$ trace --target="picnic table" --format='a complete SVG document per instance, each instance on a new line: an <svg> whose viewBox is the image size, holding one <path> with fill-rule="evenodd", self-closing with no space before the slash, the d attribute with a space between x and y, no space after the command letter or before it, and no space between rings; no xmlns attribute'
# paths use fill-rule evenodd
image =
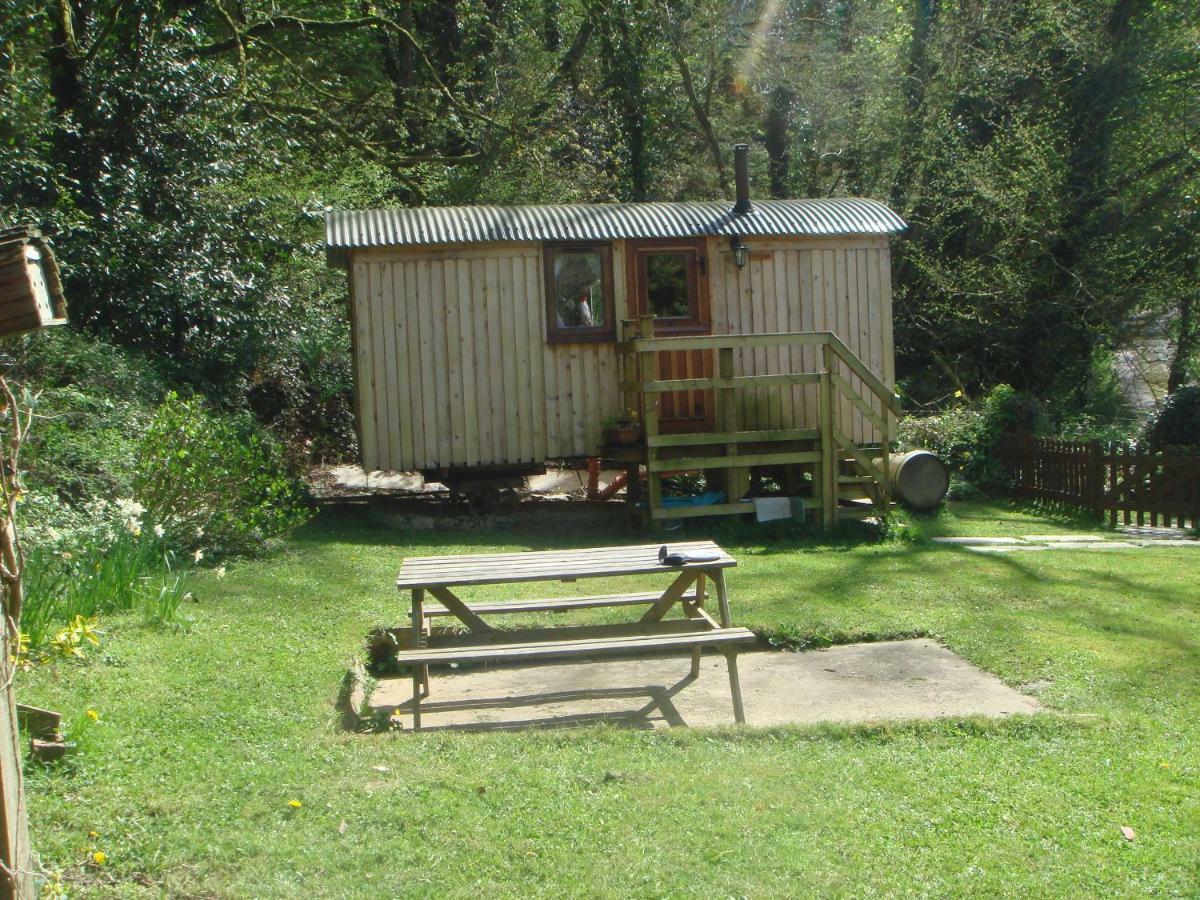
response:
<svg viewBox="0 0 1200 900"><path fill-rule="evenodd" d="M695 560L672 566L660 560L662 544L513 553L405 558L396 583L399 590L411 592L412 649L397 651L395 661L412 668L413 688L412 714L414 731L421 728L421 700L429 695L429 667L442 664L496 661L522 662L556 658L584 659L601 655L670 651L691 651L691 678L699 677L701 650L709 646L725 653L736 722L745 722L736 661L737 648L757 641L751 630L732 627L724 570L736 566L736 560L711 541L665 544L669 554L682 554ZM564 598L466 604L452 589L474 586L647 575L664 574L673 576L665 590ZM545 628L497 629L488 620L497 615L540 612L559 612L606 607L645 608L635 622L601 625L569 625ZM464 634L433 634L429 620L439 617L454 617L468 629ZM719 622L705 609L707 581L711 581L718 601ZM666 617L677 606L682 617ZM426 603L427 593L437 603Z"/></svg>

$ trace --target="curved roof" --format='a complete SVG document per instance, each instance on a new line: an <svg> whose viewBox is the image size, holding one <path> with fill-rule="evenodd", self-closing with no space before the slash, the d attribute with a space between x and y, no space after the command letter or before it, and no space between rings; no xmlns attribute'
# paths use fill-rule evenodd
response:
<svg viewBox="0 0 1200 900"><path fill-rule="evenodd" d="M644 238L716 236L822 236L894 234L906 228L906 223L882 202L859 198L756 200L749 212L736 216L727 201L696 202L514 206L417 207L400 209L332 212L326 213L326 240L329 251L352 248L493 242L568 241Z"/></svg>

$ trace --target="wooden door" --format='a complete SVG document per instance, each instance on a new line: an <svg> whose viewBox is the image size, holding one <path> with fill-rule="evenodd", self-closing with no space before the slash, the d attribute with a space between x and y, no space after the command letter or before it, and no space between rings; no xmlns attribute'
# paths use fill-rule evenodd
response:
<svg viewBox="0 0 1200 900"><path fill-rule="evenodd" d="M658 239L627 242L628 295L633 298L636 315L655 315L655 336L700 335L712 334L709 296L708 262L704 239ZM684 433L713 430L715 405L711 391L689 390L661 394L659 425L662 433ZM657 378L664 379L701 378L712 376L712 353L708 351L674 351L657 354Z"/></svg>

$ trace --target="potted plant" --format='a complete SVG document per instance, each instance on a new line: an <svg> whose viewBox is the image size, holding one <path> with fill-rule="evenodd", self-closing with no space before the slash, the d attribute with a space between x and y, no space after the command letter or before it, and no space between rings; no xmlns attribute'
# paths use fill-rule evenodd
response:
<svg viewBox="0 0 1200 900"><path fill-rule="evenodd" d="M642 431L638 413L633 410L626 410L621 415L608 417L603 423L604 439L606 444L613 446L636 446L641 440Z"/></svg>

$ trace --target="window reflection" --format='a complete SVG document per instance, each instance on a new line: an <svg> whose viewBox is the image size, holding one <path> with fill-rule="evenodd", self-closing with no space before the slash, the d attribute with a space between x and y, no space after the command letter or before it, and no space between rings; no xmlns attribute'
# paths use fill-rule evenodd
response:
<svg viewBox="0 0 1200 900"><path fill-rule="evenodd" d="M605 300L603 291L602 260L598 251L560 251L554 258L554 307L559 328L590 328L605 325Z"/></svg>
<svg viewBox="0 0 1200 900"><path fill-rule="evenodd" d="M648 308L656 318L682 318L691 316L690 297L688 278L688 255L677 253L657 253L645 257Z"/></svg>

